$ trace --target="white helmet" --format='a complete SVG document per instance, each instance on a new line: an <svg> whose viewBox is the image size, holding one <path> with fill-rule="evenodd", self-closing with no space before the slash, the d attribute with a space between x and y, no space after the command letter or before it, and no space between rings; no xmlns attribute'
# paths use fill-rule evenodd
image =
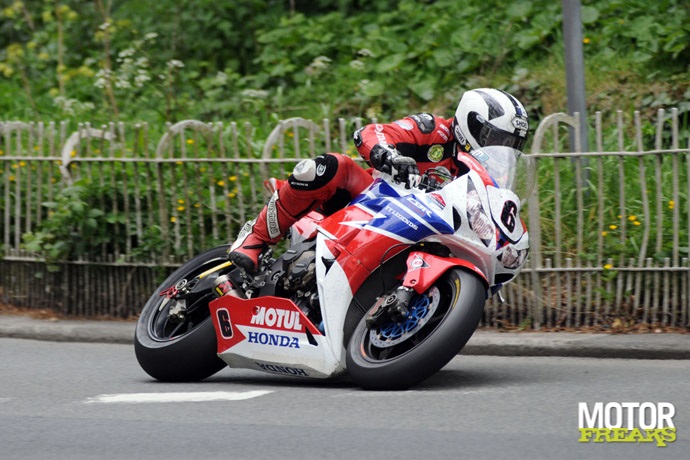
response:
<svg viewBox="0 0 690 460"><path fill-rule="evenodd" d="M468 153L472 150L489 145L502 145L521 150L526 141L529 129L528 116L522 104L514 97L506 92L496 89L482 88L468 91L464 93L458 105L452 125L453 134L460 150Z"/></svg>

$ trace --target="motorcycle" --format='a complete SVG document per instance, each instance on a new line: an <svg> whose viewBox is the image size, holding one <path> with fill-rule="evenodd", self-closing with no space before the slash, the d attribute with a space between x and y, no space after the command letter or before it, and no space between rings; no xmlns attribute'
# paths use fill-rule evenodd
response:
<svg viewBox="0 0 690 460"><path fill-rule="evenodd" d="M312 211L290 228L288 249L276 258L270 249L262 255L256 275L249 275L226 260L227 246L216 247L193 258L169 276L146 303L136 326L135 354L143 370L160 381L194 381L207 378L227 366L296 377L327 378L347 373L359 387L376 390L398 390L412 387L432 376L458 354L478 327L486 300L519 275L529 252L529 236L519 212L533 187L534 163L530 157L510 147L491 147L476 150L464 160L469 172L453 179L444 168L432 168L423 175L418 187L409 188L391 175L375 171L373 183L346 207L328 216Z"/></svg>

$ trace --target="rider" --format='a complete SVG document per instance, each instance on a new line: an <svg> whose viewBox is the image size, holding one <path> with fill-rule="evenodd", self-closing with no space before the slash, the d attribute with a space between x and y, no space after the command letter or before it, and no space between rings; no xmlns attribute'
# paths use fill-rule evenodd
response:
<svg viewBox="0 0 690 460"><path fill-rule="evenodd" d="M468 171L461 159L475 149L490 145L504 145L521 150L528 136L528 116L523 106L515 97L501 90L482 88L464 92L453 118L446 119L427 113L414 114L389 124L368 124L354 133L355 146L368 165L378 170L393 174L410 187L419 184L420 174L433 167L445 167L454 178ZM246 223L228 252L228 259L251 274L256 271L259 257L269 244L275 244L298 219L318 207L327 214L338 211L373 182L372 169L363 169L348 156L335 153L326 153L313 159L302 160L295 167L286 184L275 191L256 219Z"/></svg>

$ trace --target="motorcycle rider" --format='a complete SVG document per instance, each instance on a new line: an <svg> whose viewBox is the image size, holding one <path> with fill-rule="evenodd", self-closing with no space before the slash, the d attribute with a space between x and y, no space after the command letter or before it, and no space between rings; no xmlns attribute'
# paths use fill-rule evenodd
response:
<svg viewBox="0 0 690 460"><path fill-rule="evenodd" d="M482 88L466 91L462 96L453 117L447 119L427 113L414 114L388 124L370 123L354 133L354 145L369 166L392 175L409 187L418 185L421 174L433 167L445 167L454 178L467 172L467 166L461 161L462 157L481 147L492 145L502 145L521 150L526 141L529 128L528 117L523 105L509 93L497 89ZM365 170L348 156L335 153L326 153L313 159L302 160L295 167L286 184L277 189L255 219L245 224L227 254L229 260L250 274L256 271L259 257L269 244L276 244L294 223L309 212L319 207L327 215L343 207L373 182L371 168Z"/></svg>

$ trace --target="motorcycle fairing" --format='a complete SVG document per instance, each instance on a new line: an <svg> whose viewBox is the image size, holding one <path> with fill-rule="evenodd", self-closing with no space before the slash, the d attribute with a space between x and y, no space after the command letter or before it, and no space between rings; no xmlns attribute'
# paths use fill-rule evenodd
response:
<svg viewBox="0 0 690 460"><path fill-rule="evenodd" d="M211 302L209 306L218 344L217 355L230 366L308 377L330 377L338 370L340 357L336 359L326 338L291 300L279 297L265 296L252 299L242 299L231 296L223 296Z"/></svg>
<svg viewBox="0 0 690 460"><path fill-rule="evenodd" d="M526 228L519 218L518 215L520 207L520 200L512 191L491 186L486 187L492 217L502 236L511 243L517 243L525 232Z"/></svg>
<svg viewBox="0 0 690 460"><path fill-rule="evenodd" d="M323 244L330 254L329 260L335 260L342 272L347 274L343 279L348 286L350 293L354 291L370 276L371 272L379 266L384 255L390 256L394 255L412 242L405 240L394 234L374 232L368 224L376 212L361 206L355 205L339 211L325 220L319 230L320 238L325 240ZM319 272L318 264L322 256L318 256L317 261L317 277ZM326 249L320 249L317 242L317 255ZM389 251L392 246L396 248ZM333 268L328 268L329 273Z"/></svg>
<svg viewBox="0 0 690 460"><path fill-rule="evenodd" d="M314 211L310 211L307 215L295 222L291 228L291 242L293 243L306 240L314 237L317 232L318 226L324 218L324 216L318 212Z"/></svg>
<svg viewBox="0 0 690 460"><path fill-rule="evenodd" d="M351 205L339 211L323 221L320 230L323 235L332 240L338 254L338 262L348 275L348 280L352 291L356 291L373 270L380 266L384 259L394 256L408 246L432 236L455 233L452 224L452 209L439 210L438 197L428 197L422 192L414 193L376 179L366 191L354 199Z"/></svg>
<svg viewBox="0 0 690 460"><path fill-rule="evenodd" d="M447 221L452 222L452 217L447 214L452 206L460 218L460 222L452 235L443 234L430 236L425 241L437 242L449 248L453 256L478 268L490 286L506 282L515 277L521 270L504 266L501 262L504 253L518 251L517 256L512 255L511 259L518 258L523 261L530 243L524 222L520 218L520 201L512 191L494 187L494 181L482 170L476 170L471 168L469 172L455 179L439 191L426 195L431 199L430 203L438 208L448 203L441 212ZM482 213L485 217L484 222L492 228L489 240L481 238L469 223L471 213ZM475 200L479 205L473 210L469 210L470 191L474 192ZM509 204L514 203L515 207Z"/></svg>
<svg viewBox="0 0 690 460"><path fill-rule="evenodd" d="M350 205L355 205L363 201L383 196L392 197L398 197L402 194L390 184L384 181L379 177L375 176L379 173L375 171L374 180L364 192L353 199L350 203Z"/></svg>

